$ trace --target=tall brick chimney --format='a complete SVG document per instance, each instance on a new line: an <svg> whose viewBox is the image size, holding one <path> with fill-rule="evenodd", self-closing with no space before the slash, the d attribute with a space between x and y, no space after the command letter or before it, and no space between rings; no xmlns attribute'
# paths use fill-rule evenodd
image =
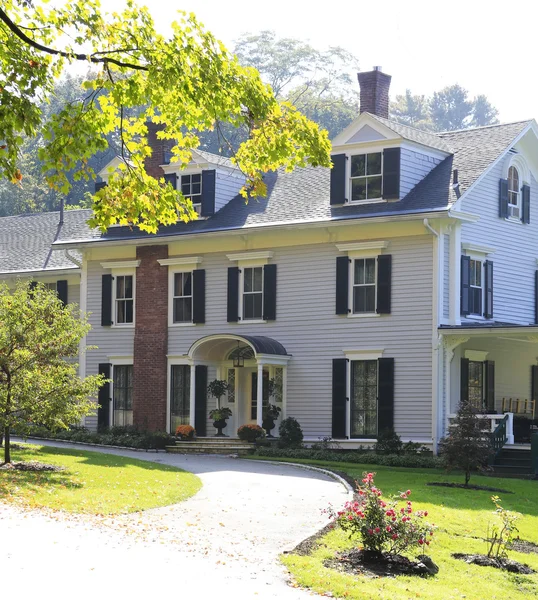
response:
<svg viewBox="0 0 538 600"><path fill-rule="evenodd" d="M159 178L163 176L165 171L159 166L165 163L165 151L168 151L172 145L170 140L162 139L158 139L157 134L158 131L162 131L165 127L161 124L156 124L151 122L147 122L146 125L148 129L148 144L152 150L152 155L144 160L146 172L154 178Z"/></svg>
<svg viewBox="0 0 538 600"><path fill-rule="evenodd" d="M391 76L386 74L381 71L381 67L375 66L371 72L358 72L358 78L360 89L360 113L368 112L384 118L389 118L389 92Z"/></svg>

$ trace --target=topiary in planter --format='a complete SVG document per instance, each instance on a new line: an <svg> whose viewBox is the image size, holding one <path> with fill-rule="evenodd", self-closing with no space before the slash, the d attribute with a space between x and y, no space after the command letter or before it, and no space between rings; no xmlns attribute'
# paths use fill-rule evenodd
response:
<svg viewBox="0 0 538 600"><path fill-rule="evenodd" d="M254 442L259 439L265 437L265 433L262 427L258 425L252 424L247 424L239 427L237 433L238 437L243 441Z"/></svg>

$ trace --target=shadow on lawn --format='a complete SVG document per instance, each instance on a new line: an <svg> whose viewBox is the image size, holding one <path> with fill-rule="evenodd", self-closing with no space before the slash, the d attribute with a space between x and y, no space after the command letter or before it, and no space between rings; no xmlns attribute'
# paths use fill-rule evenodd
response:
<svg viewBox="0 0 538 600"><path fill-rule="evenodd" d="M56 472L46 472L24 471L8 470L10 471L3 471L0 475L0 500L7 498L11 496L15 488L23 488L31 492L41 492L46 485L52 488L65 487L63 488L77 489L83 487L80 483L76 482L68 473Z"/></svg>

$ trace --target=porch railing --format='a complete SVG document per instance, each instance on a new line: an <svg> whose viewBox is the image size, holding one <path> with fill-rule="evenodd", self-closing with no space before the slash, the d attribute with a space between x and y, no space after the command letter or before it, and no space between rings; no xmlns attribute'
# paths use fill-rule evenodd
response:
<svg viewBox="0 0 538 600"><path fill-rule="evenodd" d="M490 422L490 426L489 431L490 435L493 435L501 423L505 421L505 433L506 439L503 445L514 445L513 420L514 414L510 412L503 414L478 414L477 416ZM451 419L455 418L456 414L452 414L448 417Z"/></svg>
<svg viewBox="0 0 538 600"><path fill-rule="evenodd" d="M533 421L535 417L536 405L536 400L505 398L503 396L501 406L501 413L514 413L520 415L528 415Z"/></svg>
<svg viewBox="0 0 538 600"><path fill-rule="evenodd" d="M492 444L495 454L496 458L504 446L507 442L507 426L509 415L505 414L501 421L500 421L491 435Z"/></svg>

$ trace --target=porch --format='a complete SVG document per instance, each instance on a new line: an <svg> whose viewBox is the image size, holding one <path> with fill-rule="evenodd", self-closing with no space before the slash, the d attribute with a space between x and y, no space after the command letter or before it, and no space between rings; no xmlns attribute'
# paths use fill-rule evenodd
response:
<svg viewBox="0 0 538 600"><path fill-rule="evenodd" d="M211 410L216 407L216 398L208 396L207 385L213 379L225 380L228 384L228 392L221 398L220 406L230 408L232 414L224 431L225 435L234 438L239 427L245 424L257 424L262 426L264 407L272 403L281 409L280 417L275 423L276 430L286 411L287 364L291 357L283 346L274 339L262 336L241 336L233 334L219 334L204 337L194 342L185 357L169 357L170 372L168 424L169 431L173 432L179 424L190 424L195 428L199 437L212 436L214 429L208 415Z"/></svg>

